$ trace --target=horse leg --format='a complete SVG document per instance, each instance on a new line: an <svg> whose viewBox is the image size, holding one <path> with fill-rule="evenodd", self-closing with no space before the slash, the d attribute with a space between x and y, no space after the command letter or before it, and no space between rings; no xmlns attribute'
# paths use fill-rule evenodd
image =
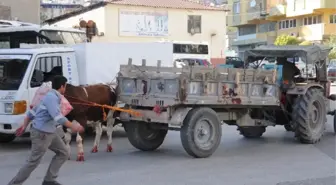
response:
<svg viewBox="0 0 336 185"><path fill-rule="evenodd" d="M70 144L72 136L71 130L67 128L64 136L64 141L66 145L66 147L69 152L69 156L68 160L70 160L71 153L71 149Z"/></svg>
<svg viewBox="0 0 336 185"><path fill-rule="evenodd" d="M82 143L83 139L79 133L78 132L76 137L77 149L77 161L84 161L84 154L83 141Z"/></svg>
<svg viewBox="0 0 336 185"><path fill-rule="evenodd" d="M112 144L112 137L113 129L115 121L115 119L113 117L113 112L115 111L109 111L107 119L107 123L106 124L107 128L106 131L108 139L107 147L106 151L108 152L112 152L113 151Z"/></svg>
<svg viewBox="0 0 336 185"><path fill-rule="evenodd" d="M102 132L102 126L101 122L95 122L95 138L93 147L91 151L93 153L97 153L98 151L99 146L101 138Z"/></svg>
<svg viewBox="0 0 336 185"><path fill-rule="evenodd" d="M84 135L79 133L78 132L76 137L77 149L77 161L84 161L84 154L83 139ZM83 121L80 123L86 123L86 119L83 119L82 117L81 121ZM77 121L76 121L77 123L79 122Z"/></svg>

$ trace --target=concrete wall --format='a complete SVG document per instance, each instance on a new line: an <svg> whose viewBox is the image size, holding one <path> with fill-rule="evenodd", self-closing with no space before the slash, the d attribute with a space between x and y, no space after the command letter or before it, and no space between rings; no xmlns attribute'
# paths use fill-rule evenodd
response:
<svg viewBox="0 0 336 185"><path fill-rule="evenodd" d="M225 12L219 11L192 10L178 9L169 9L133 6L108 5L106 8L106 40L113 41L139 42L158 41L164 39L178 41L206 42L208 42L210 47L211 53L211 58L218 58L222 56L226 48L226 23ZM143 12L153 12L157 11L159 12L168 11L168 36L160 37L154 37L124 36L120 36L118 27L119 23L119 9L124 10L129 10ZM202 33L192 35L187 32L188 19L188 15L202 15ZM215 34L215 37L210 35Z"/></svg>
<svg viewBox="0 0 336 185"><path fill-rule="evenodd" d="M225 12L219 11L192 10L178 9L169 9L135 6L113 5L107 5L107 6L90 11L77 16L75 16L53 24L62 27L72 27L78 24L80 19L88 20L92 20L96 22L99 32L104 32L104 36L97 36L93 38L93 42L148 42L159 41L163 39L170 40L179 41L202 42L208 42L210 47L212 58L220 58L226 50L226 23ZM164 36L124 36L119 33L119 10L126 10L144 12L161 12L168 11L168 35ZM189 34L187 30L188 20L188 15L202 15L202 33L193 35Z"/></svg>
<svg viewBox="0 0 336 185"><path fill-rule="evenodd" d="M81 19L86 21L91 20L95 21L99 32L104 32L105 35L106 33L106 28L105 30L106 23L105 18L106 20L105 7L101 7L84 13L76 16L71 17L67 19L65 19L54 24L51 25L53 25L61 27L70 28L74 26L78 26ZM107 41L105 36L101 36L103 37L96 37L95 36L94 41L98 42L103 41Z"/></svg>
<svg viewBox="0 0 336 185"><path fill-rule="evenodd" d="M40 24L40 0L0 0L0 5L2 5L9 6L11 9L11 14L12 18L18 18L20 21L33 23L38 24Z"/></svg>
<svg viewBox="0 0 336 185"><path fill-rule="evenodd" d="M11 10L9 6L4 6L0 5L0 19L2 19L7 20L11 18Z"/></svg>

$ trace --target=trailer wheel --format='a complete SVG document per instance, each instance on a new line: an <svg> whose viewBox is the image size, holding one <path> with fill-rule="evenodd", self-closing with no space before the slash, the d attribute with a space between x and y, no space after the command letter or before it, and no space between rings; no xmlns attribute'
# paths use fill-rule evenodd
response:
<svg viewBox="0 0 336 185"><path fill-rule="evenodd" d="M314 88L307 90L306 94L299 97L295 100L293 107L293 111L292 115L293 121L293 128L295 132L295 136L298 138L301 143L312 144L317 143L322 137L324 133L325 129L325 125L327 120L326 115L327 115L326 110L325 99L321 90Z"/></svg>
<svg viewBox="0 0 336 185"><path fill-rule="evenodd" d="M0 143L8 143L13 141L16 137L14 134L5 134L1 133L0 136Z"/></svg>
<svg viewBox="0 0 336 185"><path fill-rule="evenodd" d="M128 123L124 123L126 134L131 144L136 148L143 151L153 151L160 147L162 144L168 131L167 129L152 129L148 123L135 122L129 123L131 122Z"/></svg>
<svg viewBox="0 0 336 185"><path fill-rule="evenodd" d="M180 134L182 145L186 152L191 156L198 158L205 158L211 156L215 152L219 145L221 140L222 131L221 124L220 120L219 120L215 111L209 108L196 108L189 111L189 112L183 122L183 125L181 129Z"/></svg>
<svg viewBox="0 0 336 185"><path fill-rule="evenodd" d="M246 138L257 138L261 137L266 130L266 127L264 126L249 126L247 127L238 127L238 130L242 136L243 135Z"/></svg>

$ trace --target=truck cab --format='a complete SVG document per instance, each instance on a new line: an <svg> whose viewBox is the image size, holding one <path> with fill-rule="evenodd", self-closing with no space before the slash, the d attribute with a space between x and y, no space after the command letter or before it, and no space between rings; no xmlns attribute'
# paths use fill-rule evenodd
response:
<svg viewBox="0 0 336 185"><path fill-rule="evenodd" d="M9 142L15 139L14 133L23 121L27 111L30 109L30 105L36 91L43 82L51 81L48 78L48 74L56 69L62 69L58 71L68 79L68 83L75 85L78 85L79 80L75 53L73 48L63 47L58 47L43 48L29 48L1 49L0 52L0 143ZM29 130L30 126L26 129Z"/></svg>

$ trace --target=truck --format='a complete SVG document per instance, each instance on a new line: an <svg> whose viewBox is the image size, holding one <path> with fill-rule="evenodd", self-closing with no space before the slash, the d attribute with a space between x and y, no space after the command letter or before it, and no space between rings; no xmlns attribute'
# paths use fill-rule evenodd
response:
<svg viewBox="0 0 336 185"><path fill-rule="evenodd" d="M188 66L182 68L161 66L159 61L156 66L146 65L145 61L140 65L136 65L130 62L126 65L121 65L117 79L118 85L118 100L125 103L125 108L132 109L141 113L142 117L134 117L126 113L120 113L119 117L124 124L128 139L135 148L144 151L153 151L160 147L166 137L168 130L180 131L180 137L183 148L191 156L198 158L205 158L211 156L220 145L222 133L222 124L236 126L239 133L247 138L259 138L264 134L268 126L282 125L295 133L295 137L302 143L313 144L319 142L325 130L326 116L330 112L329 102L335 100L335 96L329 96L330 83L327 79L326 70L326 59L331 48L316 45L312 46L261 46L245 51L245 67L241 68L225 67ZM277 65L270 69L259 68L255 69L247 68L248 64L260 60L266 57L276 57L278 61L283 60L287 62L289 58L300 57L308 65L314 64L317 74L315 78L305 74L291 74L287 64ZM288 80L283 77L290 75L292 78Z"/></svg>
<svg viewBox="0 0 336 185"><path fill-rule="evenodd" d="M62 67L62 74L68 79L68 83L75 85L88 85L102 83L112 83L116 81L115 78L119 70L118 66L123 63L126 64L129 57L139 60L140 65L142 58L156 65L156 60L161 60L164 66L173 66L173 45L165 43L116 43L83 43L71 45L57 44L21 44L20 48L0 49L0 143L12 142L15 138L15 131L22 122L36 92L43 82L46 82L44 74L49 72L56 67ZM29 126L26 131L28 133Z"/></svg>

